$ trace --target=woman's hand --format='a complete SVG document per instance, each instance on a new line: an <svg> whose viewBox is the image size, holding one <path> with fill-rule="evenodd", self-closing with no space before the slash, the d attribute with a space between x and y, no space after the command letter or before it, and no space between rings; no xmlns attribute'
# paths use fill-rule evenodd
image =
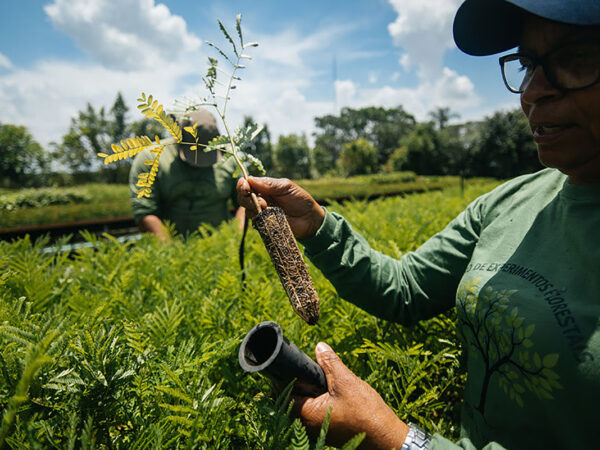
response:
<svg viewBox="0 0 600 450"><path fill-rule="evenodd" d="M350 371L328 345L321 342L316 347L315 352L317 361L324 371L327 380L328 392L316 398L306 397L295 397L294 410L311 433L316 436L319 432L329 407L332 407L327 439L329 445L341 446L357 434L365 432L366 436L362 443L360 448L386 449L395 448L399 450L406 439L409 427L401 421L385 403L379 394L370 386Z"/></svg>
<svg viewBox="0 0 600 450"><path fill-rule="evenodd" d="M284 210L293 233L298 239L313 237L323 222L325 215L323 208L311 197L309 193L288 179L280 179L264 177L249 177L247 180L241 177L237 184L238 200L240 205L246 208L249 217L253 217L258 213L250 197L250 190L257 194L261 208L269 206L279 206Z"/></svg>

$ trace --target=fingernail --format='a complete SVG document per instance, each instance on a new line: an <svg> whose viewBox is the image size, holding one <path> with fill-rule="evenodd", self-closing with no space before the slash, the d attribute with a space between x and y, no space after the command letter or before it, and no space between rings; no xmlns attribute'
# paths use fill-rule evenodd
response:
<svg viewBox="0 0 600 450"><path fill-rule="evenodd" d="M326 352L329 351L333 351L331 347L325 343L323 342L319 342L316 347L315 351L318 353Z"/></svg>

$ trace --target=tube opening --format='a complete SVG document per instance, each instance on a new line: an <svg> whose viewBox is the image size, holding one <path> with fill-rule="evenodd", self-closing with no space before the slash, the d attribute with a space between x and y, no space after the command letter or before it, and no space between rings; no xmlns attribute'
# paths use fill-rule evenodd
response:
<svg viewBox="0 0 600 450"><path fill-rule="evenodd" d="M277 348L278 340L278 334L275 328L271 327L261 327L256 330L249 338L246 344L244 354L245 359L248 364L256 366L259 366L263 364L273 355Z"/></svg>

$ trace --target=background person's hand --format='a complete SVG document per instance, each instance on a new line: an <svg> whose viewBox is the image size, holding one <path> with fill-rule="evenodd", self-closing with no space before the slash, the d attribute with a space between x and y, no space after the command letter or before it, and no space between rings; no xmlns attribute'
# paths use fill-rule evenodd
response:
<svg viewBox="0 0 600 450"><path fill-rule="evenodd" d="M162 222L160 218L155 215L150 214L143 217L142 218L139 223L138 226L141 232L148 232L155 235L161 242L167 242L171 240L169 233L167 229Z"/></svg>
<svg viewBox="0 0 600 450"><path fill-rule="evenodd" d="M294 410L312 435L317 437L330 405L332 409L327 437L328 444L338 446L342 445L359 433L365 432L366 436L359 448L389 449L394 447L400 449L406 438L409 429L385 403L381 397L374 389L348 369L328 345L321 342L317 346L315 350L317 361L324 371L328 386L328 392L315 398L307 397L295 397Z"/></svg>
<svg viewBox="0 0 600 450"><path fill-rule="evenodd" d="M239 204L246 208L249 217L253 217L258 213L250 197L250 189L258 195L261 208L269 206L279 206L284 210L293 233L299 239L312 237L323 223L325 212L321 206L313 199L309 193L290 180L264 177L249 177L248 181L243 178L238 179L237 187Z"/></svg>

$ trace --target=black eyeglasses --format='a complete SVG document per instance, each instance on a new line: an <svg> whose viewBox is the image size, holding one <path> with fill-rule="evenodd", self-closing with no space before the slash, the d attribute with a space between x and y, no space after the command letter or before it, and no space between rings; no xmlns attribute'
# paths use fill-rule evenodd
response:
<svg viewBox="0 0 600 450"><path fill-rule="evenodd" d="M523 93L530 81L537 66L541 66L549 83L557 89L564 91L584 89L593 85L600 81L600 41L570 43L556 48L542 56L537 56L522 52L506 55L499 58L503 79L506 86L512 93Z"/></svg>

